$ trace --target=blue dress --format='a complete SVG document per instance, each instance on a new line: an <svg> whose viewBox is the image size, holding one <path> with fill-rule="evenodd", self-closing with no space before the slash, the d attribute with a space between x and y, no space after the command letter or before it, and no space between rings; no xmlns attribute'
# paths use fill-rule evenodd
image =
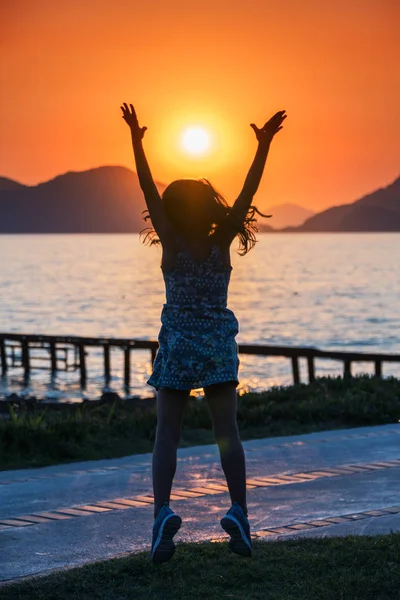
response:
<svg viewBox="0 0 400 600"><path fill-rule="evenodd" d="M183 246L180 241L174 267L169 270L162 269L166 290L166 302L163 306L161 317L161 327L158 340L159 346L153 368L153 372L147 383L157 389L164 388L187 390L202 388L213 384L231 381L238 385L238 374L239 362L237 345L235 338L239 330L238 322L233 312L227 308L227 297L232 267L223 264L218 244L214 244L208 258L200 264L193 260Z"/></svg>

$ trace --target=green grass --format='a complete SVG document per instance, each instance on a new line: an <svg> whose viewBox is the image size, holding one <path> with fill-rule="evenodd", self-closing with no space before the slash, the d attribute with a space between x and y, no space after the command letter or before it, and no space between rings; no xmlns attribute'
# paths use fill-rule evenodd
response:
<svg viewBox="0 0 400 600"><path fill-rule="evenodd" d="M344 538L302 539L291 541L265 542L255 541L253 558L244 559L230 553L226 543L214 543L178 544L176 554L170 562L154 567L150 562L148 553L142 553L123 558L111 560L0 588L0 597L4 600L163 600L217 600L221 599L242 600L400 600L400 565L399 561L400 533L370 537L349 536Z"/></svg>
<svg viewBox="0 0 400 600"><path fill-rule="evenodd" d="M49 409L16 412L11 408L11 419L0 419L0 469L35 467L60 463L118 457L139 453L152 452L157 422L155 409L129 408L121 401L111 406L84 407L57 411ZM400 380L395 378L379 379L367 376L361 376L349 379L335 378L322 378L310 385L300 385L273 389L263 393L250 393L240 396L238 406L238 423L242 439L300 434L316 431L400 422ZM191 399L185 416L180 447L214 443L210 413L206 401Z"/></svg>

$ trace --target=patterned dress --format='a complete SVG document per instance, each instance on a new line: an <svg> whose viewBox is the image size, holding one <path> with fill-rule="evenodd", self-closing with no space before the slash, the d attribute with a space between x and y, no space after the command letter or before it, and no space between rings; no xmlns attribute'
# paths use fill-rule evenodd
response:
<svg viewBox="0 0 400 600"><path fill-rule="evenodd" d="M162 271L166 288L166 302L163 306L161 317L162 324L159 335L159 347L155 360L152 374L147 383L157 389L164 388L187 390L202 388L212 384L233 381L238 386L239 357L235 337L239 332L238 322L233 312L227 308L227 297L232 267L223 264L218 244L214 244L208 258L200 264L193 260L180 241L179 248L173 269Z"/></svg>

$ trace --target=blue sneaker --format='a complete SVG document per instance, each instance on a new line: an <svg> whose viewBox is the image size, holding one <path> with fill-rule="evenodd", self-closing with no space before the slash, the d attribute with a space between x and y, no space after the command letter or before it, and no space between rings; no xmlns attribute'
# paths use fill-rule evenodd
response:
<svg viewBox="0 0 400 600"><path fill-rule="evenodd" d="M172 511L168 505L168 502L165 502L162 507L153 526L152 551L151 553L153 564L160 564L169 560L173 555L175 551L175 545L173 541L173 537L181 527L182 519Z"/></svg>
<svg viewBox="0 0 400 600"><path fill-rule="evenodd" d="M252 552L252 545L250 533L250 526L247 518L243 511L241 506L235 501L225 516L220 521L221 526L231 537L229 544L230 550L241 556L250 557Z"/></svg>

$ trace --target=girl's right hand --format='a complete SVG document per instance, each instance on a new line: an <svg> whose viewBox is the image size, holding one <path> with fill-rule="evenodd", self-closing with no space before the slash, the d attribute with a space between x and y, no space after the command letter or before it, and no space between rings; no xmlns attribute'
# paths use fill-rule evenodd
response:
<svg viewBox="0 0 400 600"><path fill-rule="evenodd" d="M278 112L265 124L263 128L258 129L254 123L250 125L253 129L256 135L257 139L260 143L269 144L277 132L282 129L282 122L287 116L284 110Z"/></svg>
<svg viewBox="0 0 400 600"><path fill-rule="evenodd" d="M136 113L132 104L130 104L131 111L130 111L127 103L125 103L120 107L123 113L123 118L131 129L132 139L134 142L139 141L143 138L144 134L147 129L147 127L140 128L136 114Z"/></svg>

